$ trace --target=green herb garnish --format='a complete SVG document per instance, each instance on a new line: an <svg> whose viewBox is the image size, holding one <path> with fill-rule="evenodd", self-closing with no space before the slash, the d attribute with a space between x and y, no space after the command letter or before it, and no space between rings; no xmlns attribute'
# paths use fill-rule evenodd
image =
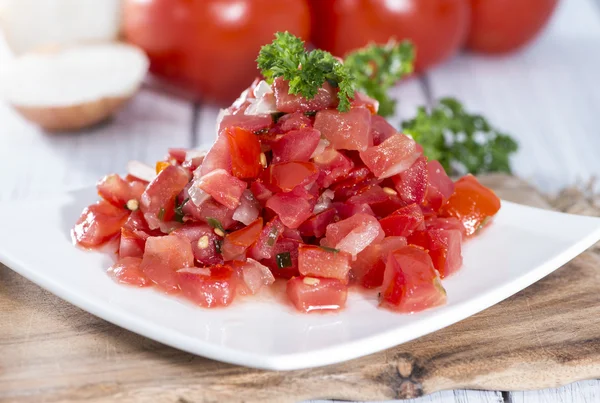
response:
<svg viewBox="0 0 600 403"><path fill-rule="evenodd" d="M214 229L217 229L225 233L225 229L224 228L219 220L211 217L207 217L206 219L208 224Z"/></svg>
<svg viewBox="0 0 600 403"><path fill-rule="evenodd" d="M338 94L339 103L338 110L344 112L350 110L350 100L354 98L354 80L348 68L328 52L317 49L308 52L305 48L304 41L288 32L277 32L271 44L265 45L261 48L257 61L258 66L267 81L272 82L274 78L283 77L289 84L289 93L302 96L308 100L313 99L326 81L339 89Z"/></svg>
<svg viewBox="0 0 600 403"><path fill-rule="evenodd" d="M174 220L178 222L183 223L183 221L184 213L182 209L185 204L191 199L189 197L184 200L183 200L181 204L178 204L176 199L175 213Z"/></svg>
<svg viewBox="0 0 600 403"><path fill-rule="evenodd" d="M277 112L275 113L271 113L271 116L274 124L278 123L279 119L287 113L281 112Z"/></svg>
<svg viewBox="0 0 600 403"><path fill-rule="evenodd" d="M325 246L320 246L320 248L328 252L335 253L341 252L340 251L340 250L333 248Z"/></svg>
<svg viewBox="0 0 600 403"><path fill-rule="evenodd" d="M356 89L365 93L379 102L378 115L389 116L394 114L396 101L390 98L387 93L388 89L395 85L400 79L413 72L415 53L413 45L407 41L398 43L394 40L390 40L387 44L382 46L373 44L350 53L345 58L344 65L349 69L355 79Z"/></svg>
<svg viewBox="0 0 600 403"><path fill-rule="evenodd" d="M287 268L292 267L292 263L291 254L288 252L283 252L276 255L276 260L278 268Z"/></svg>
<svg viewBox="0 0 600 403"><path fill-rule="evenodd" d="M165 209L162 206L159 210L158 215L157 213L157 218L161 221L163 220L166 213Z"/></svg>
<svg viewBox="0 0 600 403"><path fill-rule="evenodd" d="M428 112L424 107L420 107L415 118L411 120L403 122L402 126L404 133L411 135L413 139L423 146L424 153L429 159L438 160L449 174L479 174L489 172L511 172L510 163L510 156L518 149L518 145L512 137L492 127L484 117L466 112L460 102L452 98L445 98L440 100L438 105Z"/></svg>

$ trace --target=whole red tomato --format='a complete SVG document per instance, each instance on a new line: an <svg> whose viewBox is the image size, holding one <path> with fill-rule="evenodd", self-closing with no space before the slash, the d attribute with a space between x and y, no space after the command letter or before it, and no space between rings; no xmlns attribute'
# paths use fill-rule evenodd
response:
<svg viewBox="0 0 600 403"><path fill-rule="evenodd" d="M471 0L472 10L471 28L468 36L467 47L473 50L486 53L501 53L513 51L531 41L544 27L552 14L559 0Z"/></svg>
<svg viewBox="0 0 600 403"><path fill-rule="evenodd" d="M151 72L191 90L203 98L225 103L233 101L258 73L255 60L261 46L272 41L275 32L286 30L305 39L309 39L310 27L310 13L307 0L126 0L124 7L124 33L128 41L141 47L148 53L151 61Z"/></svg>
<svg viewBox="0 0 600 403"><path fill-rule="evenodd" d="M312 40L315 45L331 52L335 55L341 56L354 49L364 46L370 42L385 43L391 37L398 39L410 39L416 47L416 71L422 71L454 55L464 43L468 32L469 18L469 0L311 0L311 10L313 14L313 29Z"/></svg>

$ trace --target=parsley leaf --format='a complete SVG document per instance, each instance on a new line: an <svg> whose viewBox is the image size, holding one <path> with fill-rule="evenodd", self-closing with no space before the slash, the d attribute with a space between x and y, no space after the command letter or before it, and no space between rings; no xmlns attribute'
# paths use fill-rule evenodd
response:
<svg viewBox="0 0 600 403"><path fill-rule="evenodd" d="M415 53L413 45L408 40L399 43L391 39L385 46L372 44L347 54L344 64L351 72L355 79L355 85L357 89L365 93L379 102L378 114L382 116L389 116L394 114L396 102L388 96L387 91L403 77L413 72Z"/></svg>
<svg viewBox="0 0 600 403"><path fill-rule="evenodd" d="M178 222L183 223L183 218L185 214L184 215L183 209L182 211L184 205L191 199L188 197L179 204L178 204L176 199L175 204L175 213L174 220Z"/></svg>
<svg viewBox="0 0 600 403"><path fill-rule="evenodd" d="M214 229L220 230L221 232L225 233L225 230L221 223L218 219L211 217L206 217L206 218L208 225Z"/></svg>
<svg viewBox="0 0 600 403"><path fill-rule="evenodd" d="M318 49L307 52L304 43L301 39L288 32L277 32L271 44L265 45L261 48L257 61L258 66L267 81L272 82L274 78L281 77L289 82L289 93L302 96L309 100L315 97L319 90L326 81L338 89L338 97L339 101L338 110L344 112L350 110L350 100L354 98L354 79L349 69L332 55L328 52Z"/></svg>
<svg viewBox="0 0 600 403"><path fill-rule="evenodd" d="M283 252L276 255L276 260L278 268L287 268L292 267L293 263L292 262L291 254L288 252Z"/></svg>
<svg viewBox="0 0 600 403"><path fill-rule="evenodd" d="M518 148L518 144L511 136L492 127L486 119L480 115L468 113L457 99L451 98L443 98L431 111L427 111L425 107L420 107L415 118L402 123L403 132L412 136L415 141L422 145L426 156L430 159L438 160L449 174L479 174L489 172L503 172L510 173L510 157Z"/></svg>

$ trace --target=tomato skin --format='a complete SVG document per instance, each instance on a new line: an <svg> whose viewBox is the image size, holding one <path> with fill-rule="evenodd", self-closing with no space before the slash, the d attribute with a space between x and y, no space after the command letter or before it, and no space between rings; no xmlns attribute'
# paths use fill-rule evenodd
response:
<svg viewBox="0 0 600 403"><path fill-rule="evenodd" d="M261 147L257 136L253 133L247 130L237 127L225 129L225 133L227 137L229 146L230 154L232 158L232 174L239 179L249 179L256 178L262 170L262 166L260 162Z"/></svg>
<svg viewBox="0 0 600 403"><path fill-rule="evenodd" d="M385 43L392 37L399 39L410 39L417 48L416 71L422 71L445 60L454 55L465 42L468 31L470 10L468 0L409 0L394 2L382 0L312 0L313 24L312 40L317 47L327 50L338 56L343 56L350 51L365 46L370 42Z"/></svg>
<svg viewBox="0 0 600 403"><path fill-rule="evenodd" d="M467 237L473 235L483 224L497 213L501 206L500 200L493 191L480 184L478 180L472 175L467 175L455 182L455 188L454 193L440 211L440 216L445 217L453 217L459 219L465 228Z"/></svg>
<svg viewBox="0 0 600 403"><path fill-rule="evenodd" d="M124 34L128 41L141 47L149 55L151 63L150 69L153 73L185 88L204 98L221 102L231 102L258 74L255 59L261 46L272 41L275 32L287 31L308 40L310 29L309 8L305 0L126 0L123 9Z"/></svg>
<svg viewBox="0 0 600 403"><path fill-rule="evenodd" d="M347 299L347 286L338 280L334 279L317 278L309 277L294 277L288 281L286 290L288 296L298 311L308 313L313 311L332 310L338 310L344 307Z"/></svg>
<svg viewBox="0 0 600 403"><path fill-rule="evenodd" d="M525 45L535 38L545 26L555 10L558 0L470 0L472 10L471 25L467 41L467 48L478 52L496 54L511 52Z"/></svg>

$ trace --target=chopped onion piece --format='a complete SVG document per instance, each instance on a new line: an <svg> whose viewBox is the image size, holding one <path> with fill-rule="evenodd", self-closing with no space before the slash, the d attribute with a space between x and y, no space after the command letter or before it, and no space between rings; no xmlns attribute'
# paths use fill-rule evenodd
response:
<svg viewBox="0 0 600 403"><path fill-rule="evenodd" d="M321 138L316 148L312 154L310 158L311 159L312 159L319 155L323 153L326 148L330 145L330 143L327 139Z"/></svg>
<svg viewBox="0 0 600 403"><path fill-rule="evenodd" d="M216 119L216 133L218 134L221 123L224 117L228 115L231 115L231 113L229 109L220 109Z"/></svg>
<svg viewBox="0 0 600 403"><path fill-rule="evenodd" d="M206 150L187 150L185 159L186 161L190 161L195 158L202 157L206 156L207 152Z"/></svg>
<svg viewBox="0 0 600 403"><path fill-rule="evenodd" d="M244 112L245 115L261 115L274 113L278 112L276 106L275 98L272 96L268 97L263 97L255 100L251 100L249 105Z"/></svg>
<svg viewBox="0 0 600 403"><path fill-rule="evenodd" d="M138 161L133 160L128 162L127 166L127 170L128 174L139 179L149 182L153 181L157 175L155 168Z"/></svg>
<svg viewBox="0 0 600 403"><path fill-rule="evenodd" d="M190 268L183 268L176 271L179 273L189 273L207 276L211 276L211 272L209 268L201 268L194 267Z"/></svg>
<svg viewBox="0 0 600 403"><path fill-rule="evenodd" d="M328 189L322 193L317 201L313 210L313 214L318 214L330 208L332 204L332 201L335 195L335 194L332 190Z"/></svg>
<svg viewBox="0 0 600 403"><path fill-rule="evenodd" d="M199 187L199 182L195 181L194 181L188 191L188 196L189 194L190 199L196 206L200 206L201 205L207 200L211 197L211 196Z"/></svg>
<svg viewBox="0 0 600 403"><path fill-rule="evenodd" d="M237 221L241 222L246 225L248 225L258 218L259 212L259 204L250 190L245 189L240 200L240 205L234 212L232 218Z"/></svg>
<svg viewBox="0 0 600 403"><path fill-rule="evenodd" d="M254 90L254 97L258 99L262 98L265 94L270 94L274 93L272 88L265 80L261 80L257 85L255 89Z"/></svg>

